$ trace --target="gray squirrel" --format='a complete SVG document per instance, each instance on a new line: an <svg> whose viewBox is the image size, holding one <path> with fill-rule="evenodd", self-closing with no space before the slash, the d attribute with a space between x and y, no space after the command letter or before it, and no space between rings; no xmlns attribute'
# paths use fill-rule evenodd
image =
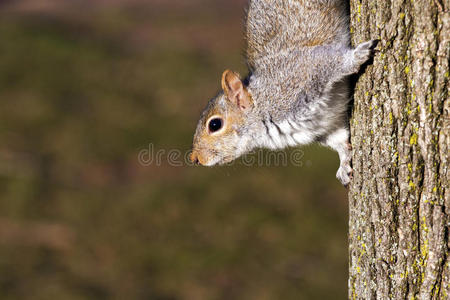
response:
<svg viewBox="0 0 450 300"><path fill-rule="evenodd" d="M349 30L349 19L344 0L250 0L246 20L246 38L247 42L246 57L249 69L249 76L243 81L237 73L226 69L222 76L222 91L208 103L201 115L193 141L193 148L190 158L192 162L206 166L227 163L256 148L282 149L289 146L295 146L318 142L337 151L340 159L340 166L335 176L346 186L350 183L352 174L348 121L349 85L348 76L358 72L360 68L373 54L377 41L373 40L360 44L353 50L350 45Z"/></svg>

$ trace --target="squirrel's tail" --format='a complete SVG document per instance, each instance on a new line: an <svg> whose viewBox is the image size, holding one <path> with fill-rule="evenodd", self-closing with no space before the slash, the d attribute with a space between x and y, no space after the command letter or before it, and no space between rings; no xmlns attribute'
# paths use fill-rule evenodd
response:
<svg viewBox="0 0 450 300"><path fill-rule="evenodd" d="M249 6L247 14L246 26L247 50L247 58L250 64L259 58L269 55L273 55L281 51L293 48L308 47L334 43L349 44L348 13L348 8L346 1L340 0L251 0Z"/></svg>

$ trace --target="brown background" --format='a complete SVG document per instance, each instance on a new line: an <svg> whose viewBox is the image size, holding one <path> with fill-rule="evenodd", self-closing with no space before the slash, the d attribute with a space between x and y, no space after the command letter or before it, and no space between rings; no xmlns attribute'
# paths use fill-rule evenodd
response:
<svg viewBox="0 0 450 300"><path fill-rule="evenodd" d="M165 158L161 165L144 166L138 162L138 153L153 143L155 151L177 149L183 153L189 149L198 117L207 100L218 91L221 72L228 67L245 74L243 54L243 9L246 1L63 1L1 1L0 9L0 296L6 299L344 299L347 292L347 212L346 191L334 177L338 164L337 153L315 146L303 147L302 166L244 166L240 160L232 166L211 169L196 167L172 167Z"/></svg>

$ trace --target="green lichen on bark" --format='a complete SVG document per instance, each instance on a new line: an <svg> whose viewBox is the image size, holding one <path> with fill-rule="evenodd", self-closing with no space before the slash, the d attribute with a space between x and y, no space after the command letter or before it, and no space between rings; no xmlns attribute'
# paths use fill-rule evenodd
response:
<svg viewBox="0 0 450 300"><path fill-rule="evenodd" d="M448 299L450 293L449 218L450 214L449 161L448 156L450 140L449 97L450 19L450 4L448 0L389 0L385 1L367 0L351 0L351 31L353 44L373 39L380 40L373 64L369 65L356 84L351 125L354 177L349 192L350 219L349 224L350 263L349 298L356 299Z"/></svg>

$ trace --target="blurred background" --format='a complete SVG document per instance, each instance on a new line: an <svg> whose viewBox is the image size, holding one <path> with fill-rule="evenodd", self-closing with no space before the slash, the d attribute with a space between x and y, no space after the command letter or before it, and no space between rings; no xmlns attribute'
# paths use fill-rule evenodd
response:
<svg viewBox="0 0 450 300"><path fill-rule="evenodd" d="M222 70L229 68L245 74L243 23L245 0L95 0L2 0L0 7L0 299L153 299L157 300L208 299L345 299L347 294L347 210L346 191L334 177L338 164L338 154L317 146L304 147L300 164L284 166L270 164L248 167L240 161L231 166L214 168L185 166L182 156L176 165L168 161L167 152L174 149L184 153L189 150L199 114L208 100L218 92ZM160 152L162 162L138 160L143 150L150 158Z"/></svg>

